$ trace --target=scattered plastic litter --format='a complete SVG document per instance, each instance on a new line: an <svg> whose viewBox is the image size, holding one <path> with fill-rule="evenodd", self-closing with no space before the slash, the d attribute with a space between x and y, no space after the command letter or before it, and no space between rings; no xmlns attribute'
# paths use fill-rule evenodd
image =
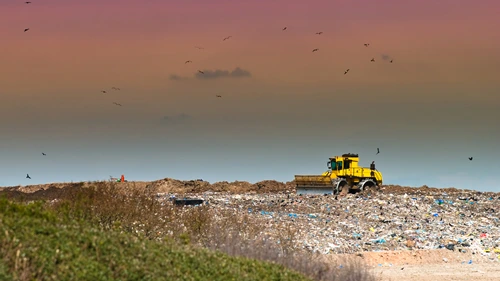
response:
<svg viewBox="0 0 500 281"><path fill-rule="evenodd" d="M283 236L285 227L289 227L294 233L293 239L295 247L307 249L314 252L327 253L350 253L366 251L385 251L415 249L436 249L443 248L453 251L484 255L500 260L500 207L498 195L489 195L480 192L459 190L455 192L429 191L416 188L412 194L395 194L380 192L371 196L352 194L336 199L336 196L300 195L289 193L245 194L232 195L225 193L206 193L203 197L212 209L229 209L234 212L247 213L247 219L266 224L266 235L277 238Z"/></svg>

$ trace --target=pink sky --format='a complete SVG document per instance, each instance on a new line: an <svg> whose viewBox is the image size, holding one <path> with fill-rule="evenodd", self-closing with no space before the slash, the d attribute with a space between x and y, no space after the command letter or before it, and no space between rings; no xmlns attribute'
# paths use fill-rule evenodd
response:
<svg viewBox="0 0 500 281"><path fill-rule="evenodd" d="M242 81L255 90L270 84L276 87L298 84L310 84L312 91L333 85L370 84L467 83L482 83L487 87L497 86L500 72L500 37L495 29L499 26L496 11L500 10L500 2L492 0L472 1L354 1L228 1L224 0L206 1L143 1L137 0L115 1L89 1L35 0L29 6L20 1L2 2L0 16L0 32L2 36L0 73L4 90L14 97L36 91L55 96L64 95L70 89L93 91L109 84L117 84L136 89L165 89L171 87L180 90L179 81L169 81L169 75L192 76L199 69L232 69L240 67L251 72L253 77ZM381 59L382 54L388 54L396 63L389 64ZM204 82L191 82L190 87L204 87ZM346 68L352 69L348 76L342 75ZM229 41L221 41L228 35L234 36ZM193 60L193 64L184 65L184 60ZM206 50L197 50L193 46L204 46ZM366 42L372 44L368 49L362 45ZM282 26L288 26L288 31L281 32ZM315 48L321 49L316 54L310 51ZM325 32L320 36L313 34L319 31ZM373 56L377 63L369 63ZM28 27L30 31L24 33L23 29Z"/></svg>

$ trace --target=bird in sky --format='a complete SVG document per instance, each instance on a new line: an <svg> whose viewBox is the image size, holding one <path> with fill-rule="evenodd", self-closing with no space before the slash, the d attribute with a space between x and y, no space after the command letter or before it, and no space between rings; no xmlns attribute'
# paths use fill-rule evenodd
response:
<svg viewBox="0 0 500 281"><path fill-rule="evenodd" d="M24 3L29 4L32 3L28 1Z"/></svg>
<svg viewBox="0 0 500 281"><path fill-rule="evenodd" d="M204 74L204 72L200 70L198 70L199 73Z"/></svg>
<svg viewBox="0 0 500 281"><path fill-rule="evenodd" d="M375 62L375 59L373 58L372 57L371 62Z"/></svg>
<svg viewBox="0 0 500 281"><path fill-rule="evenodd" d="M108 93L104 90L101 90L102 93Z"/></svg>
<svg viewBox="0 0 500 281"><path fill-rule="evenodd" d="M229 37L226 37L222 40L224 41L229 39L233 37L231 36L227 36Z"/></svg>
<svg viewBox="0 0 500 281"><path fill-rule="evenodd" d="M191 60L187 60L186 62L185 60L185 64L189 63L193 63L192 62Z"/></svg>
<svg viewBox="0 0 500 281"><path fill-rule="evenodd" d="M345 76L349 71L351 69L347 69L344 73Z"/></svg>
<svg viewBox="0 0 500 281"><path fill-rule="evenodd" d="M217 98L221 98L223 96L219 95L216 95Z"/></svg>
<svg viewBox="0 0 500 281"><path fill-rule="evenodd" d="M120 88L114 87L111 88L114 90L120 90Z"/></svg>
<svg viewBox="0 0 500 281"><path fill-rule="evenodd" d="M368 43L365 43L364 46L367 47L371 44Z"/></svg>
<svg viewBox="0 0 500 281"><path fill-rule="evenodd" d="M375 154L379 154L380 152L379 148L377 148L377 153Z"/></svg>
<svg viewBox="0 0 500 281"><path fill-rule="evenodd" d="M473 157L471 157L467 158L471 161L473 160Z"/></svg>
<svg viewBox="0 0 500 281"><path fill-rule="evenodd" d="M31 179L31 178L28 173L26 176L26 178Z"/></svg>
<svg viewBox="0 0 500 281"><path fill-rule="evenodd" d="M121 104L114 102L112 103L118 106L123 106Z"/></svg>
<svg viewBox="0 0 500 281"><path fill-rule="evenodd" d="M317 35L320 35L324 32L316 32Z"/></svg>
<svg viewBox="0 0 500 281"><path fill-rule="evenodd" d="M42 151L42 155L46 156L47 155L43 152Z"/></svg>
<svg viewBox="0 0 500 281"><path fill-rule="evenodd" d="M26 28L25 27L24 32L26 32L31 28Z"/></svg>
<svg viewBox="0 0 500 281"><path fill-rule="evenodd" d="M318 48L314 49L313 48L312 52L315 52L319 50Z"/></svg>
<svg viewBox="0 0 500 281"><path fill-rule="evenodd" d="M391 58L390 63L393 63L393 60Z"/></svg>
<svg viewBox="0 0 500 281"><path fill-rule="evenodd" d="M282 28L282 31L284 31L288 28L286 27Z"/></svg>

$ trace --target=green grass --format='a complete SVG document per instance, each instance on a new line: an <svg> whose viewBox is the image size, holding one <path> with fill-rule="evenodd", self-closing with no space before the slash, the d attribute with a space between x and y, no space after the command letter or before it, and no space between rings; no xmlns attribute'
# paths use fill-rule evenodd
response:
<svg viewBox="0 0 500 281"><path fill-rule="evenodd" d="M75 220L73 215L66 215L48 208L41 200L30 204L13 202L0 197L0 280L171 280L310 280L298 273L287 269L281 265L245 258L234 257L221 253L167 241L162 242L140 238L129 233L112 229L104 230L87 220Z"/></svg>

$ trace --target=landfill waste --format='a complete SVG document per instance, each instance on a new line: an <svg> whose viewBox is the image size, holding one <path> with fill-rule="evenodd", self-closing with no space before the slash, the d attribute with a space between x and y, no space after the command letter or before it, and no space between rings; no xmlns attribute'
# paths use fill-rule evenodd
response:
<svg viewBox="0 0 500 281"><path fill-rule="evenodd" d="M444 248L450 251L468 252L485 256L497 260L500 252L500 196L480 192L459 190L444 192L438 189L432 191L415 188L412 193L396 193L378 192L374 194L349 194L343 197L316 195L300 195L289 192L258 194L253 193L239 194L232 194L212 192L195 193L202 198L215 210L229 209L234 213L246 213L251 223L261 223L267 226L265 235L272 237L279 243L284 227L291 227L294 231L292 237L286 238L293 241L295 247L325 254L350 253L369 251L379 251L431 249L439 249ZM164 197L171 196L165 192Z"/></svg>

